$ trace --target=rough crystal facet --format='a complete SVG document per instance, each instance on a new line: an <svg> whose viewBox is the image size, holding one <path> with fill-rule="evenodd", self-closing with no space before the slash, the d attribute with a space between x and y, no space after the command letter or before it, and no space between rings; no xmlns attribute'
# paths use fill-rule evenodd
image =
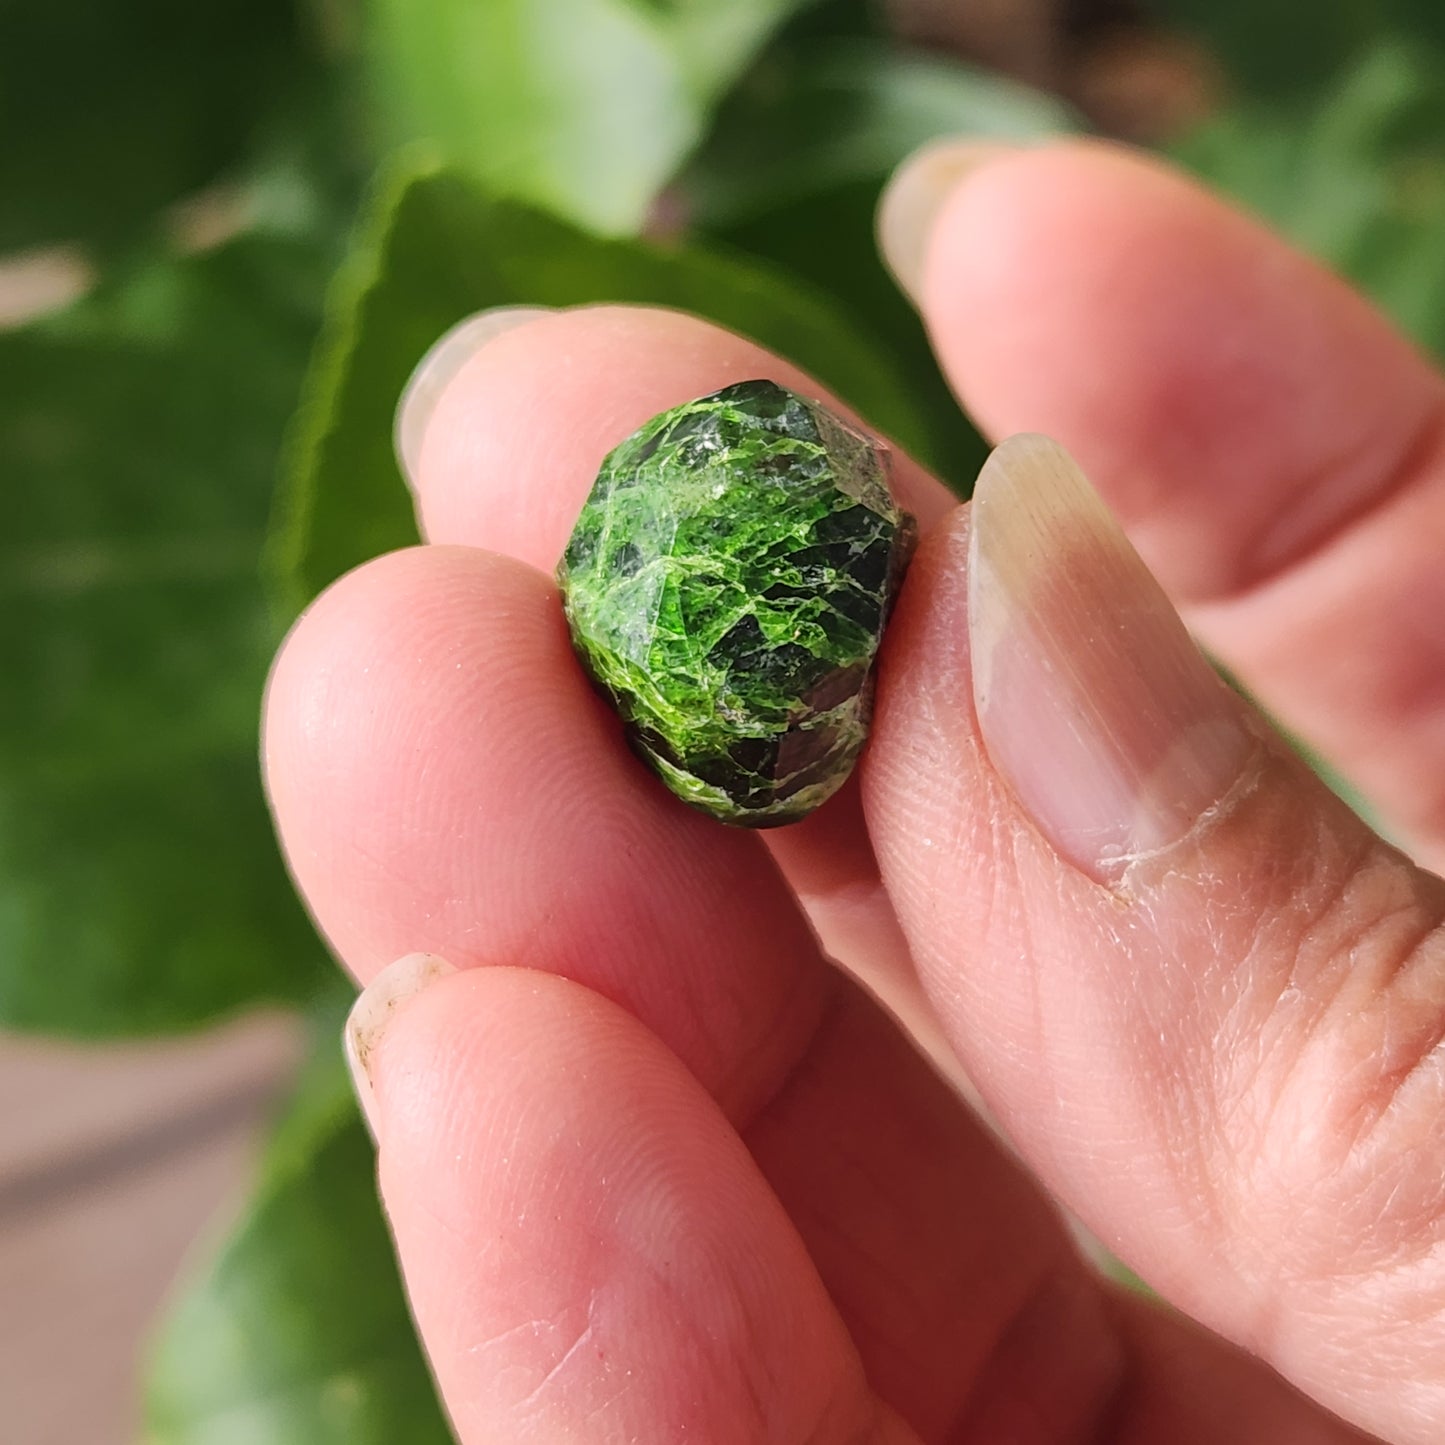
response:
<svg viewBox="0 0 1445 1445"><path fill-rule="evenodd" d="M633 747L682 799L726 822L764 828L795 821L830 797L848 776L867 738L876 650L912 547L915 527L888 491L885 450L821 406L767 380L741 383L659 415L606 457L557 571L573 641L584 666L622 715Z"/></svg>

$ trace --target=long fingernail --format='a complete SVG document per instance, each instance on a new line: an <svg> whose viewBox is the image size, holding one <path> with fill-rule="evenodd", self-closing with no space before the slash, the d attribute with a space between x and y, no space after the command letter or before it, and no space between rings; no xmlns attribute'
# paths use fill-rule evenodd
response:
<svg viewBox="0 0 1445 1445"><path fill-rule="evenodd" d="M955 139L931 142L906 159L896 170L882 194L877 214L877 236L881 254L902 290L916 301L919 297L927 248L935 220L944 202L964 179L988 163L1018 153L1020 146L980 139Z"/></svg>
<svg viewBox="0 0 1445 1445"><path fill-rule="evenodd" d="M1114 878L1131 860L1177 842L1224 799L1241 777L1256 746L1241 702L1222 682L1190 638L1173 607L1072 459L1049 438L1025 435L1001 444L985 465L976 490L970 547L969 622L976 711L989 757L1059 854L1098 880Z"/></svg>
<svg viewBox="0 0 1445 1445"><path fill-rule="evenodd" d="M445 960L434 954L414 953L397 960L378 973L359 995L348 1015L344 1030L344 1051L359 1103L374 1137L378 1137L379 1123L373 1075L373 1062L381 1039L393 1020L409 1001L437 979L454 974L457 970Z"/></svg>
<svg viewBox="0 0 1445 1445"><path fill-rule="evenodd" d="M394 449L406 480L413 481L425 432L442 392L467 361L497 336L551 312L552 308L533 306L507 306L481 311L456 324L434 343L414 369L397 406L394 425Z"/></svg>

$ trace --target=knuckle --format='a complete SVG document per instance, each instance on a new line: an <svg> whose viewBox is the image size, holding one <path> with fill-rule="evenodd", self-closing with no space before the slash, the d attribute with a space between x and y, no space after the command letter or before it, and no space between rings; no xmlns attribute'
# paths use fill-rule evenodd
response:
<svg viewBox="0 0 1445 1445"><path fill-rule="evenodd" d="M1232 1202L1235 1236L1265 1240L1277 1267L1300 1278L1335 1274L1345 1261L1350 1270L1392 1269L1407 1255L1437 1248L1445 1234L1445 1161L1441 1128L1445 1104L1445 884L1402 866L1398 854L1376 841L1346 871L1316 884L1313 906L1299 909L1284 930L1266 930L1259 944L1273 951L1271 994L1246 1059L1222 1094L1216 1137L1235 1162L1239 1188Z"/></svg>

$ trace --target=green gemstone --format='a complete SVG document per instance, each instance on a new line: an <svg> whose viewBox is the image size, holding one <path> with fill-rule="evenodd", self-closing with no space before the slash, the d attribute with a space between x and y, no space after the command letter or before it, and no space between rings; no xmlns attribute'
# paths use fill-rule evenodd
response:
<svg viewBox="0 0 1445 1445"><path fill-rule="evenodd" d="M766 380L739 383L653 418L606 457L557 571L573 643L587 671L621 713L633 748L683 800L726 822L764 828L796 821L831 796L849 775L867 738L878 644L913 545L915 527L890 496L884 448L819 405Z"/></svg>

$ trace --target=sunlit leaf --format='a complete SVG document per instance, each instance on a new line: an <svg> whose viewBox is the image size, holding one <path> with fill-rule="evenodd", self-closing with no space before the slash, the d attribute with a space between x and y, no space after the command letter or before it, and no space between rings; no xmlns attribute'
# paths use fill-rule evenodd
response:
<svg viewBox="0 0 1445 1445"><path fill-rule="evenodd" d="M607 234L637 232L655 196L702 135L711 109L773 31L806 0L486 0L366 0L367 50L384 133L392 141L420 140L438 145L445 157L485 183L493 194L527 202Z"/></svg>

